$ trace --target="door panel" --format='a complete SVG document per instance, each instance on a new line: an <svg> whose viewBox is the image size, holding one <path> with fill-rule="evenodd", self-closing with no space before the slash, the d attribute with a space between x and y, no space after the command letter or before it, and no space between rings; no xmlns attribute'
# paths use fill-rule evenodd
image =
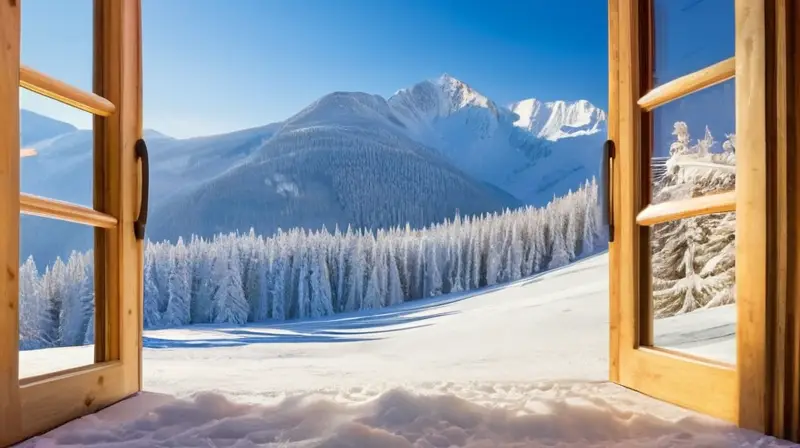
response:
<svg viewBox="0 0 800 448"><path fill-rule="evenodd" d="M758 397L741 397L739 375L752 371L752 361L760 357L752 341L742 344L737 316L743 309L750 310L763 297L737 295L738 241L749 239L752 226L741 221L755 215L735 213L742 202L738 192L764 177L751 177L743 183L736 157L736 132L742 115L738 74L743 60L750 62L740 49L741 31L734 32L734 0L701 2L616 0L608 3L611 40L610 79L616 80L610 92L610 138L618 145L612 167L615 237L610 246L611 379L659 399L739 423L741 405ZM698 26L713 20L727 20L725 24L709 24L709 35L698 40ZM764 331L763 322L747 321L747 331ZM763 154L763 143L739 150ZM758 119L751 110L749 119Z"/></svg>
<svg viewBox="0 0 800 448"><path fill-rule="evenodd" d="M108 406L140 390L142 243L133 232L139 206L138 154L135 146L141 135L140 5L138 1L95 0L94 11L94 93L78 89L19 63L21 1L0 1L0 187L0 257L5 271L0 287L3 305L0 309L0 447L8 445ZM37 163L38 151L20 148L19 87L94 114L94 135L75 150L91 149L94 169L88 173L73 173L83 180L71 186L90 186L93 201L65 201L73 192L67 188L51 191L59 200L20 190L20 164ZM45 222L50 232L54 223L95 244L92 252L75 255L73 262L55 262L42 274L29 265L20 266L20 220L23 234L42 229L34 225L32 230L25 224ZM39 369L20 365L20 357L29 362L28 353L18 351L43 345L52 350L80 349L90 335L95 347L75 356L55 351L37 360ZM34 181L22 186L37 189ZM64 160L81 154L63 154Z"/></svg>

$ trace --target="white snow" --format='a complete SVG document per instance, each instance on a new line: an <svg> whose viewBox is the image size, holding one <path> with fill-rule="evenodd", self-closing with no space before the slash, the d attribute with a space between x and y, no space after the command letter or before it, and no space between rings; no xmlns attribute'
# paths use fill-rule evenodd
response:
<svg viewBox="0 0 800 448"><path fill-rule="evenodd" d="M594 134L605 131L606 115L604 111L597 108L586 100L580 100L572 102L567 102L562 100L544 103L534 98L529 98L510 105L510 110L518 115L518 119L514 122L515 126L529 131L537 137L552 141L556 141L560 139Z"/></svg>
<svg viewBox="0 0 800 448"><path fill-rule="evenodd" d="M145 346L144 353L144 394L53 431L23 446L99 446L132 447L172 446L237 447L519 447L542 446L790 446L659 402L607 382L608 322L607 255L601 255L537 277L459 297L455 296L417 301L375 311L338 315L320 320L244 327L202 326L145 332ZM712 318L715 325L729 325L735 317L730 306L660 320L656 326L657 334L675 347L718 355L736 345L713 340L692 343L686 338ZM54 369L54 363L93 351L89 347L22 352L22 375Z"/></svg>

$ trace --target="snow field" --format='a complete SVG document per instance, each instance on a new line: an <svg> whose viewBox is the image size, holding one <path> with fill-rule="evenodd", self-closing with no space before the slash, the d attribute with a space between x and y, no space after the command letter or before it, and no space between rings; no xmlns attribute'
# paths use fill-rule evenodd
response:
<svg viewBox="0 0 800 448"><path fill-rule="evenodd" d="M603 254L536 277L469 295L459 294L412 302L385 309L342 314L304 322L246 326L207 325L145 332L147 345L161 347L144 349L145 393L95 415L80 419L22 446L47 447L82 446L125 447L407 447L679 447L792 446L648 398L604 381L607 377L607 255ZM716 313L718 321L732 314L722 307L661 320L659 335L681 342L680 335L693 332L705 319L680 320L701 313ZM24 356L52 352L37 361L52 362L52 354L66 349L23 351Z"/></svg>

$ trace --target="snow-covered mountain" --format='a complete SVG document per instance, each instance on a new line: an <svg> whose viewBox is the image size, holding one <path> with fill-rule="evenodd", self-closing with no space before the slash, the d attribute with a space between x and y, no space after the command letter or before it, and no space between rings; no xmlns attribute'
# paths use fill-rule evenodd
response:
<svg viewBox="0 0 800 448"><path fill-rule="evenodd" d="M585 101L548 103L527 114L524 106L538 104L531 99L510 107L501 106L458 79L446 75L397 91L389 98L358 92L337 92L326 95L283 122L211 137L175 139L153 131L146 131L151 157L151 216L148 234L152 239L171 238L192 233L203 235L253 227L265 235L281 227L361 226L426 225L454 215L495 211L524 204L544 205L555 196L562 196L598 173L600 150L604 137L605 113ZM22 160L23 191L91 205L91 132L59 127L55 120L40 134L23 125L23 140L39 150L40 156ZM53 242L23 241L24 253L55 251L62 256L68 253ZM52 222L33 217L37 224L24 224L24 234ZM86 249L69 237L70 249ZM91 232L85 232L85 244L91 244Z"/></svg>
<svg viewBox="0 0 800 448"><path fill-rule="evenodd" d="M501 189L467 175L435 150L419 143L398 130L396 120L385 100L376 96L359 93L333 93L322 98L286 121L278 132L238 165L186 194L175 196L154 211L150 236L155 239L172 238L194 232L204 236L253 227L258 234L271 234L282 228L299 227L313 229L336 226L375 229L407 224L419 227L442 221L458 213L471 215L518 207L523 203Z"/></svg>
<svg viewBox="0 0 800 448"><path fill-rule="evenodd" d="M515 104L510 108L500 106L465 83L446 74L437 79L423 82L399 91L388 100L391 109L413 138L438 150L460 168L471 175L502 188L527 203L543 205L555 195L560 196L575 188L585 179L598 175L600 148L605 137L606 121L605 113L584 100L571 103L560 101L543 105L535 100L526 100ZM565 137L583 137L569 140Z"/></svg>
<svg viewBox="0 0 800 448"><path fill-rule="evenodd" d="M580 100L573 102L558 101L550 102L542 102L534 98L530 98L510 105L510 110L519 116L514 123L515 126L522 128L533 134L537 137L552 141L566 138L604 133L606 129L606 113L585 100Z"/></svg>

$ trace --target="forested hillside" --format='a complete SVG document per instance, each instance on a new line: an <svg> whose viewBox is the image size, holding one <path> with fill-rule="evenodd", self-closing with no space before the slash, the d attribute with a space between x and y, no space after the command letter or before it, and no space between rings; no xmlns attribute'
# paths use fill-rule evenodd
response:
<svg viewBox="0 0 800 448"><path fill-rule="evenodd" d="M145 253L144 308L145 328L153 328L200 323L243 323L319 317L341 312L384 307L415 299L480 288L521 279L532 274L560 266L605 248L603 231L599 225L598 190L595 180L541 208L528 207L477 216L460 217L426 228L397 227L373 232L340 229L313 231L297 228L268 237L250 234L221 234L209 240L196 237L175 244L147 242ZM73 253L66 263L60 260L40 273L31 257L20 268L20 342L23 349L76 345L93 341L92 253Z"/></svg>

